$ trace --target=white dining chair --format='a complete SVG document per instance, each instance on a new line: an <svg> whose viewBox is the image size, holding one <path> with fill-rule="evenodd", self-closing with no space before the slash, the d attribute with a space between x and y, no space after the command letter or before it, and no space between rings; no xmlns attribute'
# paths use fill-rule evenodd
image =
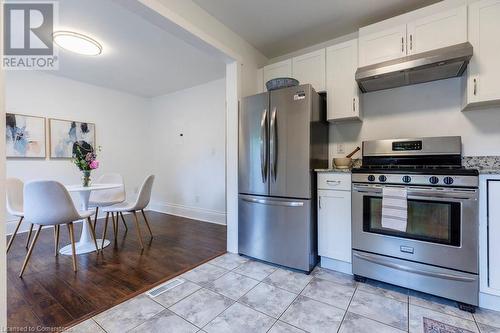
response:
<svg viewBox="0 0 500 333"><path fill-rule="evenodd" d="M24 183L20 179L16 178L8 178L6 181L6 207L7 211L10 215L20 218L11 237L8 243L7 248L7 253L8 253L18 232L19 228L22 223L24 218L23 199L23 193Z"/></svg>
<svg viewBox="0 0 500 333"><path fill-rule="evenodd" d="M43 226L54 226L58 238L58 231L61 224L67 225L72 247L73 270L76 272L77 268L73 222L79 220L85 220L89 225L96 248L96 252L99 252L94 229L90 218L94 212L92 211L78 212L67 190L61 183L54 181L33 181L26 184L24 188L24 197L25 219L29 222L38 226L18 277L22 277L32 253ZM58 240L56 238L56 252Z"/></svg>
<svg viewBox="0 0 500 333"><path fill-rule="evenodd" d="M140 211L144 219L146 225L149 231L151 238L153 237L152 231L146 216L144 210L150 201L152 189L153 184L155 176L151 175L146 178L141 187L136 201L132 203L125 202L115 205L101 208L106 212L106 216L102 239L104 240L106 237L106 232L110 213L121 213L128 212L133 214L137 230L138 237L142 250L144 247L141 231L137 216L137 212Z"/></svg>
<svg viewBox="0 0 500 333"><path fill-rule="evenodd" d="M124 202L126 198L125 188L123 178L120 174L116 173L109 173L101 176L97 179L96 184L121 184L121 186L117 188L107 190L95 191L91 192L89 200L89 208L95 208L94 227L95 230L96 226L99 209L100 208L113 205ZM124 226L127 231L128 229L125 220L122 213L117 213L116 221L118 221L118 215L120 215ZM114 221L114 216L112 216L112 217Z"/></svg>

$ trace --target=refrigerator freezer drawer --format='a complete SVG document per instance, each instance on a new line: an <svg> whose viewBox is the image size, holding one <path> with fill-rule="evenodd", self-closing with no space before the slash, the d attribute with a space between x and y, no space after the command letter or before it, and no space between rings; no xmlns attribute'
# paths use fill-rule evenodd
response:
<svg viewBox="0 0 500 333"><path fill-rule="evenodd" d="M317 251L315 237L316 230L311 213L311 201L258 196L239 195L239 226L238 230L239 248L239 253L258 259L288 267L309 272L316 265Z"/></svg>

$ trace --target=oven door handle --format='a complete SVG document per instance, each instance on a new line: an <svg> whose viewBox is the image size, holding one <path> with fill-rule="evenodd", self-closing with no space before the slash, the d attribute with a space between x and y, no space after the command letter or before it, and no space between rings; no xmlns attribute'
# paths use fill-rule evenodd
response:
<svg viewBox="0 0 500 333"><path fill-rule="evenodd" d="M438 278L457 281L468 282L473 282L477 279L457 275L453 274L441 273L434 272L412 268L407 266L395 263L376 257L367 254L353 253L353 256L363 260L369 261L373 263L381 265L398 270L416 274L425 276Z"/></svg>
<svg viewBox="0 0 500 333"><path fill-rule="evenodd" d="M466 200L468 199L477 200L477 190L469 189L446 191L448 192L440 191L423 189L413 188L409 187L408 190L407 195L409 199L416 198L437 199L443 198L448 199ZM352 190L358 193L362 193L376 195L382 197L382 187L378 187L364 186L354 185Z"/></svg>

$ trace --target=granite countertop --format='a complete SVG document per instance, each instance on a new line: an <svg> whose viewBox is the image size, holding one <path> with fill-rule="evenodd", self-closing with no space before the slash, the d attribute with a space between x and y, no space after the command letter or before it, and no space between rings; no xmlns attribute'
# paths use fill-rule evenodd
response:
<svg viewBox="0 0 500 333"><path fill-rule="evenodd" d="M462 163L465 168L474 169L478 169L479 174L500 174L500 156L463 156ZM361 163L361 159L355 159L351 168L347 169L340 169L333 167L325 169L315 169L316 172L322 172L345 173L351 173L352 168L359 167Z"/></svg>
<svg viewBox="0 0 500 333"><path fill-rule="evenodd" d="M333 168L330 168L326 169L316 169L313 171L320 172L324 172L341 173L351 173L351 168L343 169Z"/></svg>
<svg viewBox="0 0 500 333"><path fill-rule="evenodd" d="M482 169L479 169L479 173L480 175L485 174L499 174L500 176L500 168L486 168Z"/></svg>
<svg viewBox="0 0 500 333"><path fill-rule="evenodd" d="M462 158L462 164L467 168L473 168L478 170L480 174L500 174L500 156L468 156Z"/></svg>

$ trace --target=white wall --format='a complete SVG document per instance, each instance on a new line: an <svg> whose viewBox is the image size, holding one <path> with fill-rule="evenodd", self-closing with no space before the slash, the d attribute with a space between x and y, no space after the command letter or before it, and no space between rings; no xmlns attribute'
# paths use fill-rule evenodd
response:
<svg viewBox="0 0 500 333"><path fill-rule="evenodd" d="M147 143L147 121L150 109L150 100L132 95L71 80L35 71L9 71L6 75L6 108L7 112L63 119L86 121L96 123L96 144L103 147L97 157L102 166L92 174L94 181L101 174L107 172L117 172L122 174L125 180L127 194L132 197L148 172L153 170L144 153L144 148ZM8 177L17 177L25 181L42 178L58 180L66 184L81 182L81 172L68 160L36 160L8 159L6 171ZM13 229L14 223L8 223L8 229Z"/></svg>
<svg viewBox="0 0 500 333"><path fill-rule="evenodd" d="M337 143L345 144L345 151L348 152L364 140L409 137L455 135L462 136L463 148L463 154L467 156L494 155L500 155L500 108L461 112L461 78L456 78L428 83L363 94L362 99L363 122L356 122L342 123L330 126L330 158L337 155Z"/></svg>
<svg viewBox="0 0 500 333"><path fill-rule="evenodd" d="M258 91L257 80L257 69L265 65L267 59L247 42L190 0L140 0L123 2L140 11L135 5L139 4L147 8L151 13L142 11L143 16L152 22L161 26L174 26L178 28L180 37L198 46L204 47L208 49L212 48L226 56L226 97L227 101L226 108L226 179L227 249L231 252L237 252L238 236L238 219L237 200L238 190L237 167L237 127L238 101L240 97L254 94Z"/></svg>
<svg viewBox="0 0 500 333"><path fill-rule="evenodd" d="M153 191L152 209L207 221L225 224L225 80L222 79L177 92L153 98L149 129L150 137L148 154L153 165L154 173L162 176L158 178Z"/></svg>

